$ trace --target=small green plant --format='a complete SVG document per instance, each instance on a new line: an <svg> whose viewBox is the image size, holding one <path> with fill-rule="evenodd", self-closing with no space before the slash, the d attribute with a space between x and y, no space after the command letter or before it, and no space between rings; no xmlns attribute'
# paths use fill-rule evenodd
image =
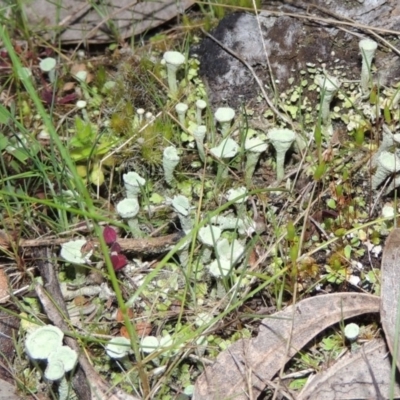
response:
<svg viewBox="0 0 400 400"><path fill-rule="evenodd" d="M347 259L342 251L336 251L333 255L329 257L326 267L327 275L324 276L326 280L331 283L340 284L344 282L348 278L349 272L348 267L348 263Z"/></svg>

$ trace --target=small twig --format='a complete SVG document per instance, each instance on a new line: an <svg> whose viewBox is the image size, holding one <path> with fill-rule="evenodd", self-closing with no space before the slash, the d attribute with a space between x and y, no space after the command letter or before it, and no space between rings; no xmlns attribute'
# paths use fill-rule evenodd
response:
<svg viewBox="0 0 400 400"><path fill-rule="evenodd" d="M321 224L317 221L311 216L308 217L308 218L315 226L324 237L327 240L329 240L329 237L325 230L322 228Z"/></svg>
<svg viewBox="0 0 400 400"><path fill-rule="evenodd" d="M280 378L281 380L292 379L297 379L302 378L311 374L315 372L315 369L313 368L309 368L303 370L290 373L289 373L285 375Z"/></svg>
<svg viewBox="0 0 400 400"><path fill-rule="evenodd" d="M294 397L288 392L284 390L283 390L282 386L277 383L274 382L269 380L268 382L267 380L267 385L273 388L274 390L274 396L276 392L277 396L278 394L289 400L294 400Z"/></svg>
<svg viewBox="0 0 400 400"><path fill-rule="evenodd" d="M179 232L161 237L138 239L131 239L127 238L118 239L118 243L121 247L123 251L125 251L148 255L160 254L170 250L183 236L183 232ZM19 247L26 248L34 248L46 246L59 246L72 240L71 238L54 238L52 239L43 239L21 240L18 244ZM0 242L0 248L9 248L12 242L2 238ZM97 246L100 242L96 239L90 239Z"/></svg>

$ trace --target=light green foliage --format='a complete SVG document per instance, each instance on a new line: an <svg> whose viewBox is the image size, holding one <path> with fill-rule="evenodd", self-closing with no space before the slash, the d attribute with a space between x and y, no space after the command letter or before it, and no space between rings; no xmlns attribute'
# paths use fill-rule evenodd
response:
<svg viewBox="0 0 400 400"><path fill-rule="evenodd" d="M325 275L325 278L328 282L333 283L338 285L342 283L346 280L347 274L347 270L344 266L335 265L334 267L326 266L327 275Z"/></svg>
<svg viewBox="0 0 400 400"><path fill-rule="evenodd" d="M327 204L328 207L332 209L336 209L336 201L333 199L328 199Z"/></svg>
<svg viewBox="0 0 400 400"><path fill-rule="evenodd" d="M299 379L294 379L294 380L290 382L289 387L292 390L298 390L302 389L307 382L308 380L308 378L297 378Z"/></svg>
<svg viewBox="0 0 400 400"><path fill-rule="evenodd" d="M320 344L320 347L322 351L330 353L331 358L335 359L338 356L342 350L344 346L343 338L339 332L337 332L327 337L323 338Z"/></svg>
<svg viewBox="0 0 400 400"><path fill-rule="evenodd" d="M349 245L346 245L344 249L344 256L349 260L350 260L352 249L353 248Z"/></svg>
<svg viewBox="0 0 400 400"><path fill-rule="evenodd" d="M108 138L103 134L99 135L95 126L88 122L83 121L80 117L75 117L75 125L74 134L69 141L70 155L74 161L86 161L93 157L104 155L110 150L112 145L115 141L110 135Z"/></svg>

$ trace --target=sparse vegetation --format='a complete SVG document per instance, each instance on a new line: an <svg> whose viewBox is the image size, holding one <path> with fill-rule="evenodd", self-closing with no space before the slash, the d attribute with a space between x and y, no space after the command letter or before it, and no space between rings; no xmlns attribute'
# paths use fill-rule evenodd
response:
<svg viewBox="0 0 400 400"><path fill-rule="evenodd" d="M133 53L127 45L104 49L109 54L97 58L88 51L81 59L74 53L39 42L27 41L26 48L19 48L16 39L29 37L27 22L22 19L17 27L4 17L0 29L1 102L0 107L0 213L0 244L2 267L9 293L0 299L0 312L19 317L19 334L15 336L15 357L7 366L21 393L57 397L55 386L46 382L46 366L30 362L25 350L25 337L35 327L56 323L34 287L48 284L39 265L46 255L64 299L58 309L68 338L74 339L95 370L110 385L142 399L173 399L179 395L192 396L196 379L217 355L236 341L255 336L260 316L278 311L299 300L322 293L353 291L380 294L379 265L383 242L397 222L398 150L398 87L376 86L372 79L374 62L368 61L368 80L363 66L362 91L357 82L348 82L342 70L310 64L306 70L292 72L301 75L299 86L292 81L288 90L274 95L275 106L292 124L287 124L269 107L259 116L260 107L252 102L237 110L223 107L229 118L216 116L199 73L199 61L188 49L201 39L200 26L206 29L227 11L227 4L201 5L182 20L182 33L143 39ZM319 336L288 364L287 374L307 368L307 373L322 370L345 349L377 333L375 324L359 324L359 335L351 335L342 323ZM69 398L80 398L72 382L75 370L70 367L57 388L72 393ZM294 377L287 386L295 394L305 384L305 376ZM385 148L378 150L379 128L385 124ZM179 68L166 69L163 60L171 65L171 54L179 57ZM240 7L253 8L253 2L240 1ZM23 19L20 3L13 9ZM51 57L51 68L42 64ZM262 92L256 104L263 102ZM284 138L284 150L278 147Z"/></svg>

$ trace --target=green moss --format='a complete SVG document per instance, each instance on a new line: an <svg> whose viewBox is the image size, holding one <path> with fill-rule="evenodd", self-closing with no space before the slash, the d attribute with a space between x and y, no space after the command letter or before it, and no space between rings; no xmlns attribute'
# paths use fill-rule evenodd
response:
<svg viewBox="0 0 400 400"><path fill-rule="evenodd" d="M161 116L145 129L138 133L138 138L137 142L140 147L140 154L144 162L151 165L159 165L162 160L162 154L164 149L173 138L174 132L174 127L168 118Z"/></svg>
<svg viewBox="0 0 400 400"><path fill-rule="evenodd" d="M134 112L132 104L130 102L126 102L122 110L116 112L111 116L110 121L110 126L113 131L119 135L125 135L129 132L132 125L132 121L134 117Z"/></svg>

